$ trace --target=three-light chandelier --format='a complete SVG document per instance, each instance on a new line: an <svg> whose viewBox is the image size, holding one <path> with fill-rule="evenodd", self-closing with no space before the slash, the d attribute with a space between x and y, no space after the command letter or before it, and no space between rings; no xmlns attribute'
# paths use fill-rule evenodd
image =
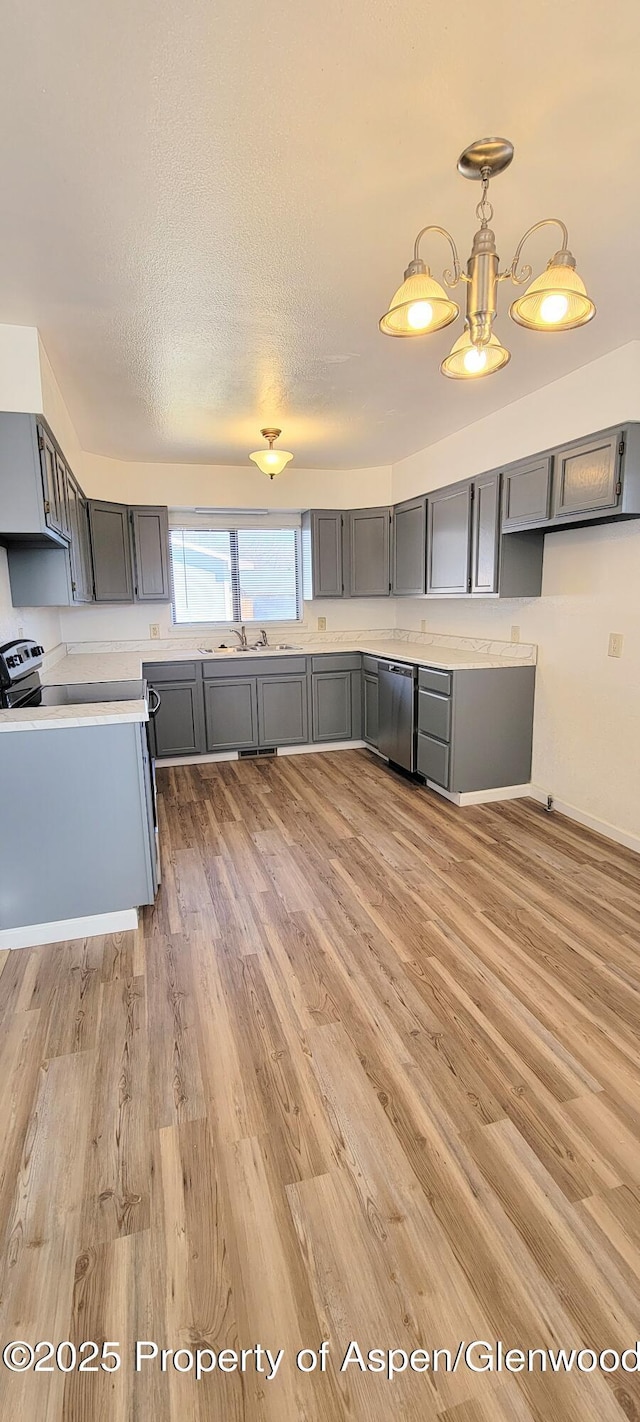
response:
<svg viewBox="0 0 640 1422"><path fill-rule="evenodd" d="M532 267L519 264L523 247L531 235L548 224L560 228L563 244L550 258L546 268L511 305L509 314L515 322L534 331L566 331L585 324L595 315L595 308L577 271L575 260L568 246L568 233L565 224L557 218L546 218L530 227L520 240L510 266L500 272L494 233L489 226L494 214L488 195L489 181L509 166L515 149L508 140L493 138L476 141L461 154L457 167L463 177L482 182L482 196L475 211L481 225L475 235L466 271L462 270L454 240L446 229L432 225L425 226L416 237L413 257L405 272L403 281L378 325L384 334L400 337L415 337L445 328L458 317L461 308L447 293L420 256L420 243L427 233L436 232L450 243L454 265L443 273L444 284L451 290L463 282L467 285L465 329L441 364L441 373L456 380L483 377L502 369L510 359L510 353L492 330L497 311L497 284L510 279L517 287L531 281Z"/></svg>

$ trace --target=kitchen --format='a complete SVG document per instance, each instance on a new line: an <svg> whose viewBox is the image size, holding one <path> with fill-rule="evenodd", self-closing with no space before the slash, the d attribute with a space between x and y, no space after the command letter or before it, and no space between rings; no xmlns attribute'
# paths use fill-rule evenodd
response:
<svg viewBox="0 0 640 1422"><path fill-rule="evenodd" d="M444 1418L445 1422L629 1416L618 1373L596 1360L634 1344L638 1231L638 907L640 906L640 342L601 235L586 216L593 183L585 150L540 134L540 155L513 85L486 128L518 135L482 141L440 123L441 160L416 145L396 213L373 184L360 196L381 247L335 311L337 230L349 245L369 230L350 210L348 158L323 108L322 128L342 193L315 242L319 288L307 290L318 349L303 316L282 313L304 282L282 234L318 214L308 154L316 120L310 89L300 132L305 163L269 97L265 132L281 136L268 155L248 99L244 121L257 148L238 139L230 173L251 172L256 151L282 180L269 190L264 231L244 191L231 233L248 223L244 258L266 241L264 288L246 287L231 256L215 248L229 287L200 300L210 255L229 215L218 201L215 221L198 177L206 145L193 114L175 117L182 147L148 148L142 115L155 111L153 72L129 17L120 17L131 46L118 76L111 34L90 60L123 94L140 187L118 197L114 171L104 170L114 212L99 234L88 220L76 273L62 242L44 243L14 159L0 320L0 1053L2 1062L3 1173L0 1174L2 1349L16 1339L32 1362L3 1360L12 1417ZM413 1352L501 1339L505 1348L594 1349L595 1367L560 1378L538 1368L486 1379L469 1363L428 1379L400 1361L393 1383L339 1363L351 1341L413 1357ZM174 93L190 93L193 34L167 0L154 59ZM552 336L530 320L531 276L550 271L546 300L582 303L573 326ZM468 281L437 228L420 231L401 285L402 259L425 215L474 230ZM284 1350L269 1382L213 1364L225 1348ZM595 2L583 6L598 39L616 122L631 143L625 98ZM605 171L602 180L616 234L627 238L634 199ZM295 40L277 5L274 20L285 51L316 72L303 20ZM17 78L13 95L31 165L44 178ZM72 152L71 113L59 91L54 144ZM134 1366L136 1339L185 1362ZM99 201L88 148L78 153L74 181ZM363 17L330 15L326 35L362 33ZM52 1339L52 1378L35 1377L38 1340ZM333 49L324 58L337 106L347 101ZM79 1372L81 1348L94 1341L102 1376ZM56 58L78 93L61 37L45 19ZM354 54L358 101L371 102L364 56ZM146 162L172 216L161 232ZM517 241L529 227L533 267L528 278ZM88 228L101 255L103 287L88 258ZM208 1349L211 1374L197 1379L192 1354ZM106 155L120 154L119 138L98 126ZM379 133L388 181L398 155ZM230 95L210 98L222 123Z"/></svg>

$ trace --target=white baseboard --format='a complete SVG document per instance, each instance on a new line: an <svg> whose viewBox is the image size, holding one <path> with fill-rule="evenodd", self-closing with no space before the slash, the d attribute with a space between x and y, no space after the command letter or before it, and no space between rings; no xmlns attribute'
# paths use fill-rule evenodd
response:
<svg viewBox="0 0 640 1422"><path fill-rule="evenodd" d="M451 802L459 806L475 805L526 797L531 795L531 784L501 787L473 792L449 792L434 782L427 780L427 786Z"/></svg>
<svg viewBox="0 0 640 1422"><path fill-rule="evenodd" d="M589 814L566 802L559 800L552 796L552 813L558 813L570 818L595 832L640 854L640 836L636 835ZM539 786L532 784L528 791L530 797L541 803L546 805L549 792Z"/></svg>
<svg viewBox="0 0 640 1422"><path fill-rule="evenodd" d="M365 742L361 740L351 740L322 743L315 743L278 747L276 751L278 757L294 755L358 749L365 747ZM210 763L235 760L240 758L237 751L210 753L188 756L157 758L156 763L157 768L185 765ZM254 757L247 757L250 761Z"/></svg>
<svg viewBox="0 0 640 1422"><path fill-rule="evenodd" d="M238 751L230 751L228 752L208 753L180 756L157 758L155 762L157 768L208 763L238 760Z"/></svg>
<svg viewBox="0 0 640 1422"><path fill-rule="evenodd" d="M0 930L0 949L15 949L122 932L134 930L138 927L138 912L136 908L47 923Z"/></svg>
<svg viewBox="0 0 640 1422"><path fill-rule="evenodd" d="M351 740L347 741L341 741L300 745L278 748L277 756L330 752L342 750L352 750L364 748L365 742L361 740Z"/></svg>

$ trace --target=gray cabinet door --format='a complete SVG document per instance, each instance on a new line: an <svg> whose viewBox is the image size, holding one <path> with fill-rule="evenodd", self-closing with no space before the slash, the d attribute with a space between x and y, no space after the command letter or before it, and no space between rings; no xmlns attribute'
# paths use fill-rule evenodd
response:
<svg viewBox="0 0 640 1422"><path fill-rule="evenodd" d="M349 511L350 575L350 591L352 596L388 596L391 588L390 577L390 539L391 511L389 507Z"/></svg>
<svg viewBox="0 0 640 1422"><path fill-rule="evenodd" d="M257 685L259 741L260 746L272 747L308 742L308 689L306 676L281 676L259 677Z"/></svg>
<svg viewBox="0 0 640 1422"><path fill-rule="evenodd" d="M71 596L74 603L92 602L93 598L92 573L90 559L87 502L73 476L69 475L67 486L67 500L70 534L71 586Z"/></svg>
<svg viewBox="0 0 640 1422"><path fill-rule="evenodd" d="M37 428L42 481L45 519L48 526L58 532L62 532L62 513L59 502L59 490L57 464L57 452L45 429L40 424Z"/></svg>
<svg viewBox="0 0 640 1422"><path fill-rule="evenodd" d="M353 734L352 717L352 671L339 672L316 673L312 674L312 738L314 742L327 741L350 740Z"/></svg>
<svg viewBox="0 0 640 1422"><path fill-rule="evenodd" d="M364 672L363 677L363 739L377 748L378 740L378 676Z"/></svg>
<svg viewBox="0 0 640 1422"><path fill-rule="evenodd" d="M471 483L448 486L429 495L428 507L427 562L427 593L456 595L468 592L471 527Z"/></svg>
<svg viewBox="0 0 640 1422"><path fill-rule="evenodd" d="M204 704L207 752L252 748L258 745L258 720L256 678L251 677L239 678L228 678L218 681L212 680L204 683Z"/></svg>
<svg viewBox="0 0 640 1422"><path fill-rule="evenodd" d="M500 473L490 473L473 481L471 565L471 593L488 595L498 593L499 554L500 548Z"/></svg>
<svg viewBox="0 0 640 1422"><path fill-rule="evenodd" d="M155 681L150 683L160 696L160 706L152 722L152 731L155 755L159 757L202 753L205 749L202 710L202 684L198 682L171 682Z"/></svg>
<svg viewBox="0 0 640 1422"><path fill-rule="evenodd" d="M128 508L124 505L94 500L89 500L89 512L95 596L96 602L133 602L133 588Z"/></svg>
<svg viewBox="0 0 640 1422"><path fill-rule="evenodd" d="M419 595L425 593L426 579L426 499L421 497L396 505L393 512L392 535L392 592L397 595Z"/></svg>
<svg viewBox="0 0 640 1422"><path fill-rule="evenodd" d="M508 469L504 472L502 529L522 528L543 522L550 517L552 466L552 455L543 455Z"/></svg>
<svg viewBox="0 0 640 1422"><path fill-rule="evenodd" d="M168 512L165 507L135 506L130 511L133 539L135 580L134 593L136 601L168 601L170 597L168 565Z"/></svg>
<svg viewBox="0 0 640 1422"><path fill-rule="evenodd" d="M71 476L64 461L58 452L56 452L57 497L59 529L66 538L71 539L71 530L69 504L69 484L71 480Z"/></svg>
<svg viewBox="0 0 640 1422"><path fill-rule="evenodd" d="M344 592L343 565L343 515L341 511L330 510L310 511L311 567L311 587L309 595L316 598L329 598L342 597Z"/></svg>
<svg viewBox="0 0 640 1422"><path fill-rule="evenodd" d="M616 434L593 439L557 452L555 458L553 517L558 518L616 508L621 491L618 469L618 447L621 435Z"/></svg>

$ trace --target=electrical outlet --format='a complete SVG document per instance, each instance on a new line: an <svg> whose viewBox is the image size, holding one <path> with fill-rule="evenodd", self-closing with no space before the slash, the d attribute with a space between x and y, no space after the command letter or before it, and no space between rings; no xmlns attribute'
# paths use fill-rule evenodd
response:
<svg viewBox="0 0 640 1422"><path fill-rule="evenodd" d="M326 617L320 615L317 619L317 628L318 632L326 632L327 628L327 622Z"/></svg>
<svg viewBox="0 0 640 1422"><path fill-rule="evenodd" d="M427 630L427 619L423 618L421 621L420 628L421 634L425 634Z"/></svg>
<svg viewBox="0 0 640 1422"><path fill-rule="evenodd" d="M609 636L608 651L608 657L619 658L622 656L623 642L623 635L621 634L612 632Z"/></svg>
<svg viewBox="0 0 640 1422"><path fill-rule="evenodd" d="M520 643L520 627L514 624L511 628L511 639L512 643Z"/></svg>
<svg viewBox="0 0 640 1422"><path fill-rule="evenodd" d="M24 628L22 624L18 624L16 631L17 638L24 638Z"/></svg>
<svg viewBox="0 0 640 1422"><path fill-rule="evenodd" d="M156 623L151 623L149 626L150 639L160 639L160 624Z"/></svg>

